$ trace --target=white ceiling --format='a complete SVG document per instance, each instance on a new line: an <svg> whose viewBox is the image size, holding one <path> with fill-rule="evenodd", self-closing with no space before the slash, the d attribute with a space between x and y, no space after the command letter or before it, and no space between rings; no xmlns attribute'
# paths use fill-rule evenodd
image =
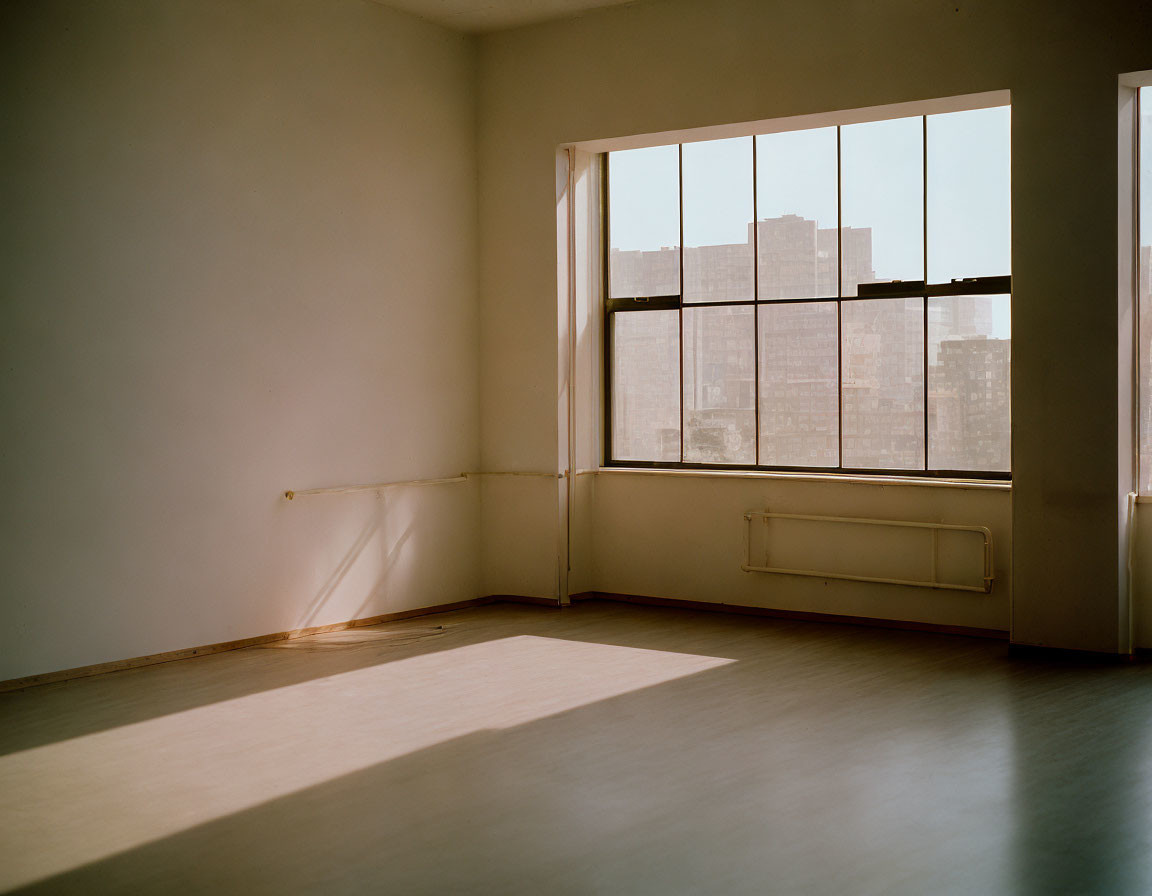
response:
<svg viewBox="0 0 1152 896"><path fill-rule="evenodd" d="M585 10L628 3L633 0L377 0L375 1L454 29L467 32L487 32L570 16Z"/></svg>

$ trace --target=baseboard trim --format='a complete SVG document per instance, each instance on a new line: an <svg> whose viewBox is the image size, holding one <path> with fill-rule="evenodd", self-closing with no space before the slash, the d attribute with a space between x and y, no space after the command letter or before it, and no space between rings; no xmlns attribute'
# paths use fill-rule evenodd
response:
<svg viewBox="0 0 1152 896"><path fill-rule="evenodd" d="M1142 649L1134 649L1132 654L1102 652L1098 651L1025 644L1026 643L1009 643L1009 655L1019 659L1043 661L1055 661L1064 664L1080 664L1089 666L1122 664L1145 661L1151 657L1141 655Z"/></svg>
<svg viewBox="0 0 1152 896"><path fill-rule="evenodd" d="M556 606L558 602L540 598L516 598L512 596L492 595L478 598L421 608L399 611L337 623L302 628L120 660L95 664L8 680L0 682L0 693L158 664L216 654L278 641L384 623L457 610L478 607L501 601L535 602L540 601Z"/></svg>
<svg viewBox="0 0 1152 896"><path fill-rule="evenodd" d="M600 600L635 604L784 619L811 622L842 624L891 629L929 632L941 634L1008 641L1008 632L992 629L911 621L891 620L878 618L770 608L607 592L593 591L570 595L572 601Z"/></svg>
<svg viewBox="0 0 1152 896"><path fill-rule="evenodd" d="M482 599L487 603L514 603L548 607L549 608L560 608L561 604L557 598L536 597L530 596L507 594L494 594Z"/></svg>
<svg viewBox="0 0 1152 896"><path fill-rule="evenodd" d="M468 600L388 613L342 622L285 631L46 673L0 681L0 693L225 652L290 639L500 603L510 603L555 608L562 607L558 599L508 594L492 594ZM999 630L769 608L606 592L589 591L570 595L572 603L595 600L815 622L856 625L1003 640L1007 640L1009 633Z"/></svg>

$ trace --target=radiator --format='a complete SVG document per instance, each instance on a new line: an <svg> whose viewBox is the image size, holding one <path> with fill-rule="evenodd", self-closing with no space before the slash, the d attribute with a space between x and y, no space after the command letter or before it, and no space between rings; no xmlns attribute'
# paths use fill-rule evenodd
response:
<svg viewBox="0 0 1152 896"><path fill-rule="evenodd" d="M744 562L741 568L747 572L752 572L891 584L935 589L990 593L993 585L993 539L989 529L982 526L828 516L750 511L744 514ZM790 520L858 526L891 527L927 530L931 531L930 550L930 577L926 580L908 579L778 566L754 565L751 555L752 546L751 527L758 520L765 524L770 520ZM981 585L941 581L938 575L939 557L939 536L941 531L973 534L983 540L983 567L980 575Z"/></svg>

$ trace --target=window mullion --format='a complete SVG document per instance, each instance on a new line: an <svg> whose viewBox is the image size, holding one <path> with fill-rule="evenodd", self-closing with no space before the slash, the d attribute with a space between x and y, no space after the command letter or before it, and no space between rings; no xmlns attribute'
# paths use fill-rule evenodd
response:
<svg viewBox="0 0 1152 896"><path fill-rule="evenodd" d="M601 191L600 196L602 271L601 289L604 309L603 348L602 359L603 393L605 405L603 409L603 443L600 454L609 462L615 460L612 419L614 406L617 399L612 387L614 370L614 360L612 356L613 328L613 315L607 312L611 296L610 207L609 201L610 179L610 157L607 152L601 155Z"/></svg>
<svg viewBox="0 0 1152 896"><path fill-rule="evenodd" d="M684 202L683 179L683 145L678 143L678 195L679 217L679 282L680 304L677 310L679 334L679 369L680 373L678 393L679 403L679 419L680 463L684 463L684 390L685 380L684 357L684 332L683 309L685 291L684 276Z"/></svg>
<svg viewBox="0 0 1152 896"><path fill-rule="evenodd" d="M837 244L837 326L836 330L837 348L837 399L838 403L837 422L838 426L837 449L837 467L843 469L843 352L842 311L843 287L843 264L842 241L843 234L842 211L842 170L841 147L841 127L837 126L836 132L837 190L837 215L836 222Z"/></svg>
<svg viewBox="0 0 1152 896"><path fill-rule="evenodd" d="M924 470L929 470L929 412L928 405L929 397L928 342L928 307L927 291L922 299L923 307L922 340L924 455ZM927 136L927 115L922 117L922 220L924 280L926 289L928 280L928 186L927 169L928 159Z"/></svg>
<svg viewBox="0 0 1152 896"><path fill-rule="evenodd" d="M760 394L759 335L759 304L753 304L753 350L754 416L754 463L759 466L761 462L760 447ZM758 187L757 144L755 137L750 141L752 153L752 188L753 210L752 235L753 241L753 297L755 303L759 301L759 254L757 192Z"/></svg>

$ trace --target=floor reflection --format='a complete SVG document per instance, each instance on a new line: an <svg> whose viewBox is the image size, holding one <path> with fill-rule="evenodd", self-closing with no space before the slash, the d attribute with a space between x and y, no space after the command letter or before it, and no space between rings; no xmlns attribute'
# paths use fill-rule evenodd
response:
<svg viewBox="0 0 1152 896"><path fill-rule="evenodd" d="M1148 668L1086 663L1071 665L1037 659L1018 659L1009 666L1010 700L1013 740L1013 847L1017 893L1037 896L1053 894L1147 894L1152 892L1152 680Z"/></svg>

